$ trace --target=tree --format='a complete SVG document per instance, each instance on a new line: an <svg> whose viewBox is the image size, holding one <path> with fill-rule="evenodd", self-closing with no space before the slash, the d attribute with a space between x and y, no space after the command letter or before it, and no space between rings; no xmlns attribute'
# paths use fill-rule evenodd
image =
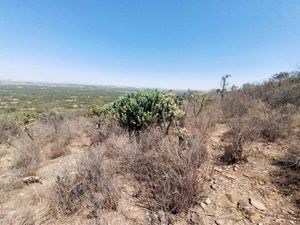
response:
<svg viewBox="0 0 300 225"><path fill-rule="evenodd" d="M224 94L227 90L226 89L227 83L227 79L232 76L228 74L224 75L226 76L222 76L221 81L221 85L220 83L221 87L220 93L223 100Z"/></svg>

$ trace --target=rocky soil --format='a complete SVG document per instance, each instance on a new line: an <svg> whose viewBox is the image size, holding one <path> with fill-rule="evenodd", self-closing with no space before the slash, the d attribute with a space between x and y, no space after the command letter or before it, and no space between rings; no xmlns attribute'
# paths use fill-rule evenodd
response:
<svg viewBox="0 0 300 225"><path fill-rule="evenodd" d="M184 213L177 215L167 215L163 212L151 212L138 206L136 202L135 184L127 178L119 176L118 180L120 191L120 199L116 211L104 211L92 219L84 208L73 216L53 218L49 210L48 198L52 184L61 171L87 150L90 143L88 136L83 136L71 142L67 147L71 152L67 155L51 160L44 161L34 176L22 177L13 167L14 150L5 145L0 145L0 224L21 224L25 225L38 224L109 224L113 225L122 224L159 224L163 225L172 224L180 225L191 224L241 225L252 224L277 225L300 224L300 177L299 173L281 164L289 148L300 146L299 136L274 143L259 142L247 143L246 148L248 156L248 161L237 165L224 165L218 160L226 144L222 138L227 129L226 125L219 125L211 135L208 146L209 159L203 167L206 171L200 170L201 174L205 173L208 181L202 201L190 209L188 213Z"/></svg>

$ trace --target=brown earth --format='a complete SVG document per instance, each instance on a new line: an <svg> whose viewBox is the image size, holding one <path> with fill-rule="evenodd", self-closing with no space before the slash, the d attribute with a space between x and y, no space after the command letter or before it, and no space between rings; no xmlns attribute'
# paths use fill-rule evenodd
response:
<svg viewBox="0 0 300 225"><path fill-rule="evenodd" d="M209 157L204 166L209 181L204 199L186 213L182 213L178 215L170 215L171 220L163 212L155 213L140 207L136 204L135 189L134 182L124 176L117 177L120 193L120 197L116 211L104 210L98 217L90 218L88 212L84 209L69 217L53 217L49 210L48 202L51 185L55 182L55 178L61 174L62 170L70 165L79 157L87 151L91 142L90 137L86 134L77 137L68 144L69 154L50 160L46 160L41 163L35 175L41 182L25 184L18 170L13 168L14 148L1 144L0 149L0 224L21 224L25 225L36 224L109 224L115 225L120 224L183 224L212 224L227 225L260 224L280 225L291 224L300 224L300 173L286 167L280 163L290 148L300 146L299 135L272 143L261 142L247 143L246 148L248 155L248 161L233 166L221 164L218 159L223 152L226 142L222 139L223 135L228 129L226 125L218 124L211 135L207 146Z"/></svg>

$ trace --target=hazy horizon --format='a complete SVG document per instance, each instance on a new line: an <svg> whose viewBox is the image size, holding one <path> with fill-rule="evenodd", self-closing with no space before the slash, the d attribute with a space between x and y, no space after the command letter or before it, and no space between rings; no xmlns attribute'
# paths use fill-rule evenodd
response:
<svg viewBox="0 0 300 225"><path fill-rule="evenodd" d="M49 1L13 0L0 2L0 80L93 85L173 89L188 89L207 90L219 88L220 76L231 73L230 84L240 85L249 82L262 82L277 72L298 70L300 61L300 1L294 0L282 1L278 0L228 1L215 0L209 1L185 1L173 0L144 2L138 1Z"/></svg>

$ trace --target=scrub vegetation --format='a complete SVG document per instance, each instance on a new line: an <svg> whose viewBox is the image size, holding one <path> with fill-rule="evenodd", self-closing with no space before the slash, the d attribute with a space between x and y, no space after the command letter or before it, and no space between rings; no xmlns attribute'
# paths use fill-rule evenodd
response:
<svg viewBox="0 0 300 225"><path fill-rule="evenodd" d="M204 93L193 91L179 93L174 91L146 90L84 86L57 86L25 84L2 84L0 92L1 105L0 116L0 224L182 224L297 224L300 220L300 141L300 72L278 73L262 84L246 84L239 88L235 87L229 88L230 74L222 77L221 90Z"/></svg>

